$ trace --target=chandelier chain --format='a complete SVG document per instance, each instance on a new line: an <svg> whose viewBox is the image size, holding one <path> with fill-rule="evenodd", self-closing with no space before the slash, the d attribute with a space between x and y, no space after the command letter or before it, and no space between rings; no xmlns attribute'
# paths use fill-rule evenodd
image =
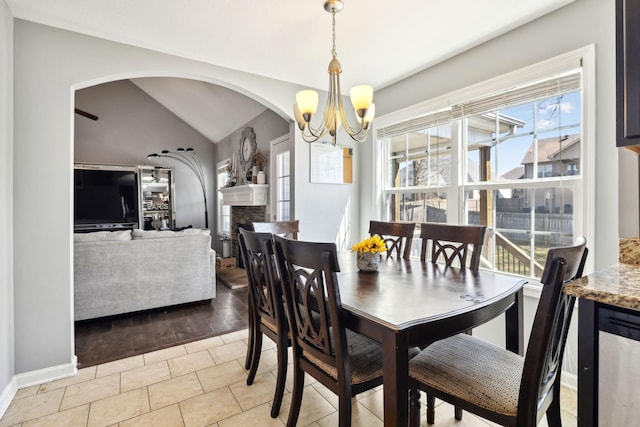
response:
<svg viewBox="0 0 640 427"><path fill-rule="evenodd" d="M335 58L337 57L336 44L336 34L335 15L336 13L335 8L332 8L332 39L333 43L332 48L332 57Z"/></svg>

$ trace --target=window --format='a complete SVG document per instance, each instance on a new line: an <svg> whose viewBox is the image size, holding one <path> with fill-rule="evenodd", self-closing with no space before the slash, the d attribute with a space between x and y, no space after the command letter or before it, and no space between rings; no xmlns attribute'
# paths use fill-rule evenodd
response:
<svg viewBox="0 0 640 427"><path fill-rule="evenodd" d="M379 120L377 132L382 181L380 185L382 219L417 222L440 222L488 225L489 237L483 250L481 267L532 277L540 277L548 248L572 243L577 234L588 234L585 225L585 167L584 154L588 146L584 109L585 95L583 53L578 52L547 62L441 98L458 100L443 107L439 99L415 108L410 116L386 125L383 117ZM420 244L414 246L414 256L418 255Z"/></svg>
<svg viewBox="0 0 640 427"><path fill-rule="evenodd" d="M275 164L275 176L276 182L275 186L276 196L276 220L286 221L291 219L290 210L291 212L290 187L290 151L287 150L276 153Z"/></svg>
<svg viewBox="0 0 640 427"><path fill-rule="evenodd" d="M387 181L385 186L387 190L385 195L386 217L390 220L396 220L418 222L446 222L448 193L451 186L451 142L452 134L451 123L443 125L436 124L388 138L386 142L386 153Z"/></svg>
<svg viewBox="0 0 640 427"><path fill-rule="evenodd" d="M231 217L230 206L226 206L222 204L222 197L219 195L217 207L218 215L218 234L230 235L231 231ZM228 172L231 161L230 158L217 163L217 177L218 189L225 187L229 178Z"/></svg>

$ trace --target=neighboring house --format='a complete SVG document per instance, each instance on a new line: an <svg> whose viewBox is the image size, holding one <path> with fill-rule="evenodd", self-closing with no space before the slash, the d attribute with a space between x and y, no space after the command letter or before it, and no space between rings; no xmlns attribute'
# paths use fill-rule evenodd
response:
<svg viewBox="0 0 640 427"><path fill-rule="evenodd" d="M512 180L523 179L525 175L525 167L523 166L518 166L501 175L503 179L508 180Z"/></svg>
<svg viewBox="0 0 640 427"><path fill-rule="evenodd" d="M542 139L537 140L537 177L565 176L576 175L579 169L580 155L580 135L563 135L565 136ZM534 147L535 143L532 143L521 162L525 169L524 177L529 178L533 177L534 167Z"/></svg>
<svg viewBox="0 0 640 427"><path fill-rule="evenodd" d="M537 168L534 157L534 147L536 143L532 143L521 163L524 167L524 178L531 178L535 170L538 178L557 176L569 176L576 175L580 168L580 135L565 135L563 136L537 140ZM536 192L533 204L528 193L524 193L525 207L535 207L537 213L573 213L573 193L563 188L549 188Z"/></svg>

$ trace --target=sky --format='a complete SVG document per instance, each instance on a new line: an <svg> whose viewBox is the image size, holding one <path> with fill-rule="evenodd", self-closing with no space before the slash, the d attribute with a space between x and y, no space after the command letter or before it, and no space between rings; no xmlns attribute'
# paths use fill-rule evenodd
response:
<svg viewBox="0 0 640 427"><path fill-rule="evenodd" d="M576 134L581 132L580 126L564 129L557 129L561 127L575 125L579 125L581 117L581 107L580 92L578 91L547 99L538 103L537 110L534 115L533 104L510 107L500 111L501 114L520 119L526 123L523 127L517 129L516 134L521 136L508 139L498 145L498 152L492 151L492 162L496 168L499 176L520 165L522 160L533 141L532 132L536 129L538 133L538 139L542 139Z"/></svg>

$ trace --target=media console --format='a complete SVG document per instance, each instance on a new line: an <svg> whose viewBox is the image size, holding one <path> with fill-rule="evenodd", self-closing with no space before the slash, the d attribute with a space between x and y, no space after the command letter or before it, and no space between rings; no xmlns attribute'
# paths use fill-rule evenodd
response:
<svg viewBox="0 0 640 427"><path fill-rule="evenodd" d="M156 228L171 228L175 226L173 168L146 166L127 166L92 164L74 164L74 232L111 231L133 229L139 228L149 230Z"/></svg>
<svg viewBox="0 0 640 427"><path fill-rule="evenodd" d="M114 223L92 224L74 224L74 232L80 232L103 231L132 230L138 228L138 222L132 223Z"/></svg>

